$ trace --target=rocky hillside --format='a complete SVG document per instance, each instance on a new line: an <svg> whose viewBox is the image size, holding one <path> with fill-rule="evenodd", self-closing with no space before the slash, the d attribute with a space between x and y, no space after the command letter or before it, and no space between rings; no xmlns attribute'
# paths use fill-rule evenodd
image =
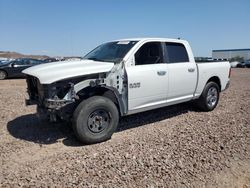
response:
<svg viewBox="0 0 250 188"><path fill-rule="evenodd" d="M20 58L29 58L40 59L44 59L49 58L49 56L41 55L25 55L20 53L14 52L4 51L0 51L0 58L9 58L13 59Z"/></svg>

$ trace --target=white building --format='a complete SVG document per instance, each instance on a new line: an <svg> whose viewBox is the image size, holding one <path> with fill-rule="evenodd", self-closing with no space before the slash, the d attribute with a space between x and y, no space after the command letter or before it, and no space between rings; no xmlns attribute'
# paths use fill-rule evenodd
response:
<svg viewBox="0 0 250 188"><path fill-rule="evenodd" d="M241 57L245 59L243 60L247 60L250 59L250 49L229 49L225 50L213 50L212 53L212 58L215 59L226 59L228 60L235 57Z"/></svg>

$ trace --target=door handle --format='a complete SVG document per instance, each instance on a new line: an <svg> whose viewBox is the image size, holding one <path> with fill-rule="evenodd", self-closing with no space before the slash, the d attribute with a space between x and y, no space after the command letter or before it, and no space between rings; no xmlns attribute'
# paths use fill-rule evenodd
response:
<svg viewBox="0 0 250 188"><path fill-rule="evenodd" d="M160 76L162 76L166 74L166 71L157 71L157 74Z"/></svg>
<svg viewBox="0 0 250 188"><path fill-rule="evenodd" d="M188 72L194 72L196 70L194 68L190 68L189 67Z"/></svg>

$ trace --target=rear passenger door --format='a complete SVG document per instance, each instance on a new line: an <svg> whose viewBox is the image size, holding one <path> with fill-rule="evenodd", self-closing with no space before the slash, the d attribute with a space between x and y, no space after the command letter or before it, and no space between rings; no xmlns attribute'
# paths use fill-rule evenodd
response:
<svg viewBox="0 0 250 188"><path fill-rule="evenodd" d="M164 45L164 53L165 61L167 62L168 66L168 77L169 81L168 86L168 90L167 99L168 103L170 103L176 101L184 100L184 101L192 98L196 87L197 79L197 68L195 63L190 61L189 58L188 53L184 45L181 43L165 42Z"/></svg>

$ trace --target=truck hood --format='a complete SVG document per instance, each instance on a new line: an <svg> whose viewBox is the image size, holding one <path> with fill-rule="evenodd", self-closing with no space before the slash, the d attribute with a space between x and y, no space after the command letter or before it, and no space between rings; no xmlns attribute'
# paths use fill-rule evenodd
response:
<svg viewBox="0 0 250 188"><path fill-rule="evenodd" d="M83 60L79 61L67 61L48 63L35 66L26 69L22 71L25 74L33 76L38 78L41 84L48 84L65 79L80 76L88 75L96 73L102 73L111 71L114 65L114 63L110 62L102 62L90 60Z"/></svg>

